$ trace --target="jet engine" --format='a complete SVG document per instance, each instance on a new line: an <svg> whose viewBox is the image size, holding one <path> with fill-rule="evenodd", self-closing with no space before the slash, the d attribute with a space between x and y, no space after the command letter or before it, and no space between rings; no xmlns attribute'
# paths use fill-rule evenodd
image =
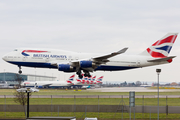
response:
<svg viewBox="0 0 180 120"><path fill-rule="evenodd" d="M97 65L91 61L80 61L80 67L84 68L93 67Z"/></svg>
<svg viewBox="0 0 180 120"><path fill-rule="evenodd" d="M73 72L74 70L74 68L68 64L59 64L58 67L59 72L60 71L69 72Z"/></svg>

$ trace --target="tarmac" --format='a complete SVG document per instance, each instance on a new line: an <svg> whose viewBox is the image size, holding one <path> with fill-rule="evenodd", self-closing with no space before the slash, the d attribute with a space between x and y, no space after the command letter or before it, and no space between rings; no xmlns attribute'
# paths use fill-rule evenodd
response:
<svg viewBox="0 0 180 120"><path fill-rule="evenodd" d="M121 97L125 98L129 98L129 95L32 95L31 98L52 98L50 97L55 98L123 98ZM132 91L139 92L157 92L157 89L150 89L147 87L109 87L107 88L99 88L91 89L87 89L87 91L106 92L128 92ZM136 98L156 98L159 96L155 95L136 95ZM160 98L180 98L180 95L159 95ZM180 92L180 89L159 89L160 92L172 92L176 91ZM11 95L0 95L0 98L12 98L15 96Z"/></svg>
<svg viewBox="0 0 180 120"><path fill-rule="evenodd" d="M157 92L157 89L150 89L147 87L105 87L107 88L102 88L88 89L86 90L90 91L105 92L128 92L132 91L139 92ZM180 89L159 89L159 92L168 92L179 91L180 93Z"/></svg>

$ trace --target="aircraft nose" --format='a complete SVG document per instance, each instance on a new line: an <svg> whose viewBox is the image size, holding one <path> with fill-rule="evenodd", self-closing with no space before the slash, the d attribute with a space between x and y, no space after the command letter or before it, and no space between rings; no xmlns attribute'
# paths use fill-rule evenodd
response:
<svg viewBox="0 0 180 120"><path fill-rule="evenodd" d="M7 56L5 55L1 58L5 61L7 61Z"/></svg>

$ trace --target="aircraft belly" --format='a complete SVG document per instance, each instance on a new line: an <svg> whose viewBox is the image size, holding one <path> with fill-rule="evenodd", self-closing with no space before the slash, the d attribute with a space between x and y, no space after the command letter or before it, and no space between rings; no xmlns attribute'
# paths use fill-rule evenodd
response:
<svg viewBox="0 0 180 120"><path fill-rule="evenodd" d="M8 61L9 63L14 64L20 66L34 67L47 68L57 68L57 67L52 65L49 63L35 62L20 62L12 61Z"/></svg>
<svg viewBox="0 0 180 120"><path fill-rule="evenodd" d="M140 68L139 67L127 66L114 66L104 65L100 65L102 66L97 66L99 67L95 69L95 71L98 70L111 71L124 70L132 69L136 68Z"/></svg>

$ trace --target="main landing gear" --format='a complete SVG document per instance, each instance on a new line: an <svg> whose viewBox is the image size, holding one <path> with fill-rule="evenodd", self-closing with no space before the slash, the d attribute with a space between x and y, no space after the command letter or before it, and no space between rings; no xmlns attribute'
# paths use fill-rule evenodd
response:
<svg viewBox="0 0 180 120"><path fill-rule="evenodd" d="M84 71L85 74L83 75L86 77L91 77L90 73L88 71Z"/></svg>
<svg viewBox="0 0 180 120"><path fill-rule="evenodd" d="M91 76L89 72L90 71L83 70L85 78L86 77L91 77ZM78 77L82 79L83 77L81 70L79 70L75 73L79 76Z"/></svg>
<svg viewBox="0 0 180 120"><path fill-rule="evenodd" d="M80 69L75 73L79 76L78 77L82 79L83 77Z"/></svg>
<svg viewBox="0 0 180 120"><path fill-rule="evenodd" d="M22 73L21 66L17 66L19 67L19 69L18 73L21 74Z"/></svg>

